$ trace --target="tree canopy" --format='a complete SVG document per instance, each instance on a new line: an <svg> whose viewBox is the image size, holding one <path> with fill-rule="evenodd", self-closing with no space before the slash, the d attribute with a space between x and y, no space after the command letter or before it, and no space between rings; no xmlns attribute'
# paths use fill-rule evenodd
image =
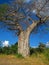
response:
<svg viewBox="0 0 49 65"><path fill-rule="evenodd" d="M25 30L33 23L39 24L37 26L44 23L45 25L46 23L49 27L49 23L48 25L49 21L49 0L31 0L28 2L25 1L27 0L23 1L25 0L14 0L11 4L10 3L8 7L5 5L0 6L1 7L0 11L1 15L0 13L1 18L0 16L1 20L0 18L1 23L6 23L3 25L6 25L6 27L8 30L12 30L13 32L13 29L16 33L16 34L20 35L17 33L19 33L23 30ZM3 14L4 14L4 15L3 16ZM33 17L34 16L36 17ZM1 25L0 24L0 26L1 26ZM47 21L48 21L48 22L47 22Z"/></svg>
<svg viewBox="0 0 49 65"><path fill-rule="evenodd" d="M6 13L8 6L7 4L0 4L0 20L2 16Z"/></svg>

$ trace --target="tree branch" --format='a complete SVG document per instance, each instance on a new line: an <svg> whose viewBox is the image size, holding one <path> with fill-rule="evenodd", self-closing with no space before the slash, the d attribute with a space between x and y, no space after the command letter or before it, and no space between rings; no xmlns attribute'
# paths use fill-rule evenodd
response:
<svg viewBox="0 0 49 65"><path fill-rule="evenodd" d="M39 19L41 19L41 15L39 13L41 10L42 12L42 10L49 1L49 0L46 0L46 1L43 6L42 6L40 10L38 9L37 10L37 14L36 14Z"/></svg>
<svg viewBox="0 0 49 65"><path fill-rule="evenodd" d="M37 22L33 21L33 23L25 30L29 32L29 35L31 31L34 30L34 29L37 25L39 22Z"/></svg>

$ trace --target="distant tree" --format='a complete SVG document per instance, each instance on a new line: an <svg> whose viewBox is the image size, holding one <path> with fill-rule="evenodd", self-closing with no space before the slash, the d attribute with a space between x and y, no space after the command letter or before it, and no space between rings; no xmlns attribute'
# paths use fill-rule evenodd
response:
<svg viewBox="0 0 49 65"><path fill-rule="evenodd" d="M41 52L42 52L46 49L46 45L40 42L38 47L38 51Z"/></svg>
<svg viewBox="0 0 49 65"><path fill-rule="evenodd" d="M2 19L2 18L6 12L8 7L8 5L6 4L0 4L0 19Z"/></svg>
<svg viewBox="0 0 49 65"><path fill-rule="evenodd" d="M0 53L5 54L17 54L18 52L18 43L16 41L16 43L12 45L7 47L5 46L3 47L2 45L2 48L0 44Z"/></svg>
<svg viewBox="0 0 49 65"><path fill-rule="evenodd" d="M2 53L2 42L0 40L0 53Z"/></svg>
<svg viewBox="0 0 49 65"><path fill-rule="evenodd" d="M2 54L10 54L11 52L10 51L10 47L5 47L7 46L3 47L2 48Z"/></svg>
<svg viewBox="0 0 49 65"><path fill-rule="evenodd" d="M14 31L18 36L19 37L18 44L18 53L25 57L30 55L30 51L29 48L30 50L29 43L29 37L32 31L39 26L42 25L47 24L47 26L49 26L48 22L49 24L49 0L31 0L29 3L25 2L23 1L25 0L14 0L14 2L13 3L8 6L10 6L7 10L7 11L4 16L3 15L0 19L0 22L2 20L1 24L2 23L4 23L4 28L6 25L6 29ZM38 19L39 20L33 19L32 15L33 17L33 13ZM41 27L42 27L43 26L41 26ZM39 32L40 32L40 31L39 30Z"/></svg>
<svg viewBox="0 0 49 65"><path fill-rule="evenodd" d="M30 54L31 56L34 52L36 55L37 49L37 48L30 48Z"/></svg>
<svg viewBox="0 0 49 65"><path fill-rule="evenodd" d="M2 47L2 42L0 40L0 47Z"/></svg>
<svg viewBox="0 0 49 65"><path fill-rule="evenodd" d="M11 45L10 50L11 50L11 54L17 54L18 50L18 43L14 43L16 44Z"/></svg>

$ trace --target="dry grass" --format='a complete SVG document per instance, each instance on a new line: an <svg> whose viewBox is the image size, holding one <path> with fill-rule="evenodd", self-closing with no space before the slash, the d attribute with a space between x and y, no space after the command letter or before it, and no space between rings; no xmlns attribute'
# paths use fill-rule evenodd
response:
<svg viewBox="0 0 49 65"><path fill-rule="evenodd" d="M16 56L12 55L0 55L0 65L49 65L49 63L47 63L45 62L45 58L41 59L43 58L41 56L35 57L33 56L25 58L16 58Z"/></svg>

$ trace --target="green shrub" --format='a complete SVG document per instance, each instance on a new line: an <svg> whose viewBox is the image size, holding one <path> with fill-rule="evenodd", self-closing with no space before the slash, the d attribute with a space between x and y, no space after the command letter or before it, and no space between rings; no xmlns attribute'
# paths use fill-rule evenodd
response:
<svg viewBox="0 0 49 65"><path fill-rule="evenodd" d="M37 51L37 48L30 48L30 55L34 54L35 53L36 55Z"/></svg>
<svg viewBox="0 0 49 65"><path fill-rule="evenodd" d="M40 53L44 52L45 48L46 50L46 45L40 42L39 47L38 45L38 50Z"/></svg>
<svg viewBox="0 0 49 65"><path fill-rule="evenodd" d="M25 58L20 54L16 54L16 57L19 58Z"/></svg>
<svg viewBox="0 0 49 65"><path fill-rule="evenodd" d="M16 43L10 46L6 47L7 46L3 47L0 47L0 53L9 55L10 54L17 54L18 50L17 52L18 48L18 43L16 41ZM0 44L0 46L1 46L1 45Z"/></svg>
<svg viewBox="0 0 49 65"><path fill-rule="evenodd" d="M48 59L49 61L49 48L46 48L45 52L44 53L44 54L47 60Z"/></svg>

